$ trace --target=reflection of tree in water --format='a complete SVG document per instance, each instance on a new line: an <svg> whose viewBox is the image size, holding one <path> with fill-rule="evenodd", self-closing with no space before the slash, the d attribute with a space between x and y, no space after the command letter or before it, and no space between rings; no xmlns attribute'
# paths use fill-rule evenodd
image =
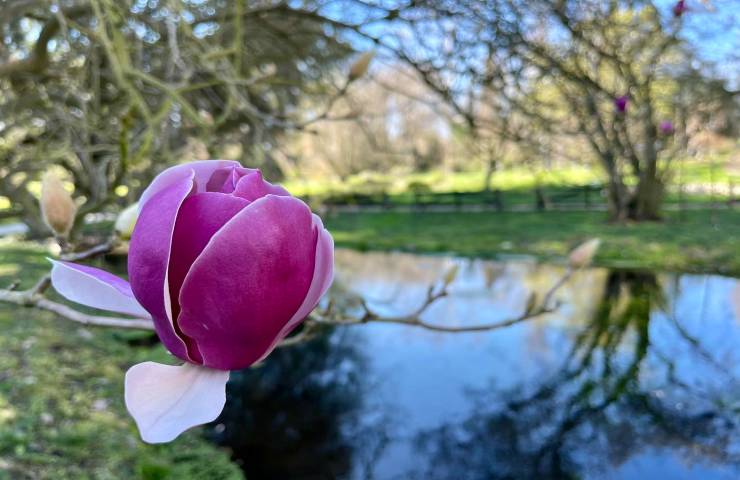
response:
<svg viewBox="0 0 740 480"><path fill-rule="evenodd" d="M697 401L698 408L689 408L681 402L679 395L687 394L696 398L707 395L678 380L672 359L653 352L650 336L651 310L665 308L664 294L653 274L629 271L617 271L609 274L603 296L594 317L576 337L562 369L539 385L525 387L513 392L480 392L474 395L476 413L459 424L450 424L420 435L417 440L418 448L435 460L423 478L460 478L461 472L468 478L577 478L590 471L595 472L611 464L618 465L649 446L678 449L688 463L693 459L715 460L740 466L740 457L729 452L728 445L740 440L734 431L738 413L717 399ZM648 386L641 376L651 355L665 366L664 384L659 390ZM697 356L706 357L708 351L683 330L679 335L694 346ZM682 329L674 318L675 328Z"/></svg>
<svg viewBox="0 0 740 480"><path fill-rule="evenodd" d="M235 460L241 464L248 478L289 478L294 479L335 478L345 476L352 466L352 448L359 432L347 431L347 427L357 424L351 417L356 414L362 397L360 378L363 360L352 346L349 331L339 331L332 334L327 334L301 345L277 350L259 367L232 374L227 390L227 405L210 433L216 442L231 449Z"/></svg>

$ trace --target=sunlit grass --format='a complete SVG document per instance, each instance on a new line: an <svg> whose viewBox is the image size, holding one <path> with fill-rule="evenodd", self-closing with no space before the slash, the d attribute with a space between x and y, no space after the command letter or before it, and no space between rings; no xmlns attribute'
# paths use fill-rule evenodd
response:
<svg viewBox="0 0 740 480"><path fill-rule="evenodd" d="M485 170L480 169L468 171L452 172L437 170L420 173L400 174L396 172L383 173L379 172L364 172L342 180L335 178L295 178L284 180L283 185L295 195L311 196L350 192L360 190L374 189L397 195L410 191L408 186L423 184L433 192L474 192L483 190L485 181ZM605 183L606 177L600 169L594 166L573 165L547 170L529 168L525 166L507 167L495 172L491 180L491 188L505 191L530 190L536 186L547 187L569 187ZM730 154L718 154L710 160L681 160L674 163L672 171L674 186L679 182L686 184L714 184L722 186L722 192L729 183L736 183L740 194L740 172L729 168Z"/></svg>
<svg viewBox="0 0 740 480"><path fill-rule="evenodd" d="M490 257L502 254L529 254L548 259L562 259L575 245L590 237L601 237L603 243L596 260L598 264L609 266L652 268L693 272L712 272L740 275L740 212L725 210L699 210L667 213L665 221L658 223L608 224L603 212L549 212L507 213L485 212L450 213L415 212L409 213L352 213L334 215L326 219L326 224L334 236L337 245L359 249L400 250L424 252L448 252L462 255Z"/></svg>
<svg viewBox="0 0 740 480"><path fill-rule="evenodd" d="M379 188L391 194L398 194L408 191L411 184L423 184L433 192L474 192L484 189L485 172L481 170L457 172L436 171L403 175L376 173L363 173L349 177L343 181L338 179L289 179L282 184L295 195L323 195L329 193L347 192L370 187ZM546 186L583 185L602 182L603 178L596 170L584 167L575 166L551 171L533 174L531 169L521 168L513 168L500 171L492 178L491 187L506 190L512 189L531 188L538 184Z"/></svg>

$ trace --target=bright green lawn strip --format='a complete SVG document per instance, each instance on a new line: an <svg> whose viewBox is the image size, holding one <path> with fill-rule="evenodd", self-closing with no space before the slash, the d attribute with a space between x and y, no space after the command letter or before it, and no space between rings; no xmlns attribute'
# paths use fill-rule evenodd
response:
<svg viewBox="0 0 740 480"><path fill-rule="evenodd" d="M493 257L502 254L529 254L544 258L563 258L571 248L587 238L600 237L604 241L596 260L597 264L608 266L639 267L692 272L711 272L740 275L740 212L724 210L685 211L683 215L674 212L668 213L664 222L617 225L607 224L604 212L498 213L494 212L452 213L415 212L411 213L350 213L333 215L325 220L338 246L360 249L383 250L400 250L422 252L445 252L468 256Z"/></svg>

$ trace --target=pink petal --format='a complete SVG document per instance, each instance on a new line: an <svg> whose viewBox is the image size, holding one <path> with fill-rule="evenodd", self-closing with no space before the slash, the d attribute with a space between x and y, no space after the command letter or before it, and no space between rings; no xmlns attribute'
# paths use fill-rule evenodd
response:
<svg viewBox="0 0 740 480"><path fill-rule="evenodd" d="M190 267L212 237L224 224L249 203L244 199L225 194L212 192L205 192L193 195L184 200L178 214L173 236L168 275L168 281L170 296L173 301L171 307L172 317L176 323L180 310L178 299L181 286ZM182 339L187 343L189 357L199 362L201 361L196 344L187 338Z"/></svg>
<svg viewBox="0 0 740 480"><path fill-rule="evenodd" d="M317 241L315 265L313 279L303 303L297 311L275 339L272 345L263 355L261 359L269 355L276 345L307 317L319 302L321 298L329 288L333 280L334 252L334 246L333 239L328 231L324 228L321 220L317 215L313 214L313 222L319 233Z"/></svg>
<svg viewBox="0 0 740 480"><path fill-rule="evenodd" d="M244 176L240 179L233 190L233 195L252 201L270 194L284 196L291 196L283 187L277 185L273 185L263 180L262 174L258 170Z"/></svg>
<svg viewBox="0 0 740 480"><path fill-rule="evenodd" d="M172 320L169 289L166 282L173 233L177 214L181 205L193 188L193 171L189 176L185 177L156 193L142 209L131 237L128 261L128 271L132 289L137 299L152 316L159 338L169 351L181 359L189 360L185 344L179 335Z"/></svg>
<svg viewBox="0 0 740 480"><path fill-rule="evenodd" d="M67 262L50 260L53 265L51 273L51 281L53 286L59 294L71 301L91 307L130 315L141 318L150 318L149 314L139 303L134 296L129 283L122 279L108 272L96 268Z"/></svg>
<svg viewBox="0 0 740 480"><path fill-rule="evenodd" d="M239 167L230 166L221 168L213 172L206 184L205 191L208 192L233 193L240 178L258 170Z"/></svg>
<svg viewBox="0 0 740 480"><path fill-rule="evenodd" d="M178 183L183 179L191 176L194 171L195 193L206 191L206 185L215 171L226 167L237 168L242 168L238 162L229 160L205 160L203 161L197 161L171 167L160 173L152 182L143 193L139 201L140 209L156 194L173 184Z"/></svg>
<svg viewBox="0 0 740 480"><path fill-rule="evenodd" d="M189 363L179 366L164 365L151 362L144 362L131 367L127 372L125 378L125 405L138 426L142 440L148 443L162 443L170 441L189 428L215 420L223 409L225 402L225 386L229 377L229 371L215 370Z"/></svg>
<svg viewBox="0 0 740 480"><path fill-rule="evenodd" d="M195 340L203 357L203 364L217 369L232 370L247 367L261 357L304 302L313 277L318 233L308 207L301 201L291 197L269 195L255 201L238 213L216 234L193 264L185 279L180 294L181 312L177 323L184 333Z"/></svg>

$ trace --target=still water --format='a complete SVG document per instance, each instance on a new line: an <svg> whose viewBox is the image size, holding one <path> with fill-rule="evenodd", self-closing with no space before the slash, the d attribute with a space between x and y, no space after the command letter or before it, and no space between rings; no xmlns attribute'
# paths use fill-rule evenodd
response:
<svg viewBox="0 0 740 480"><path fill-rule="evenodd" d="M556 313L496 331L472 333L441 333L410 326L374 323L338 328L307 344L277 351L259 368L233 375L228 387L227 407L208 433L216 442L230 449L250 479L497 479L502 478L673 479L740 479L740 280L717 276L664 274L646 271L591 269L579 272L555 295L561 304ZM388 315L411 312L423 301L427 288L455 263L461 268L447 298L441 299L424 313L424 320L446 325L472 325L515 317L523 311L531 291L544 292L562 275L563 267L522 260L497 262L393 253L364 253L342 250L337 252L338 272L333 294L345 308L353 309L353 295L362 295L373 309Z"/></svg>

